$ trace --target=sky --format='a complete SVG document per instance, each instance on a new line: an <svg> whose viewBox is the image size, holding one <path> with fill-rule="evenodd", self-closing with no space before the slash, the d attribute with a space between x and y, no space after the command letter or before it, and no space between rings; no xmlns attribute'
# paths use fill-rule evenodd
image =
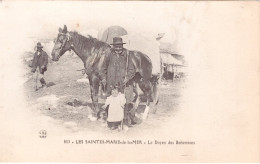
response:
<svg viewBox="0 0 260 164"><path fill-rule="evenodd" d="M120 25L130 30L137 30L143 32L158 33L163 32L171 34L173 25L172 5L170 5L166 2L162 3L142 3L134 2L136 3L128 2L111 2L107 3L101 2L76 2L72 3L66 2L61 2L57 3L53 2L26 2L20 3L6 3L3 8L9 11L5 13L13 21L22 28L27 29L26 33L30 36L35 35L39 36L42 35L47 36L57 32L57 27L63 26L63 23L67 25L69 29L83 31L90 29L94 29L99 30L112 25ZM40 29L44 28L44 32Z"/></svg>
<svg viewBox="0 0 260 164"><path fill-rule="evenodd" d="M116 25L121 26L127 30L129 34L144 34L152 36L156 36L160 33L166 33L160 42L167 42L173 45L173 50L178 54L185 56L186 61L198 61L193 52L200 53L198 47L200 36L203 33L201 28L205 22L203 18L207 15L203 15L209 6L208 2L152 2L154 1L146 2L131 2L113 1L107 2L99 1L95 2L91 1L86 2L80 1L72 2L60 1L62 2L44 1L39 2L25 1L7 2L5 1L0 4L0 25L1 37L5 39L0 39L0 55L5 56L4 60L8 61L13 60L14 56L20 58L26 52L33 52L37 41L49 40L48 44L42 43L46 50L51 51L52 47L50 41L54 40L57 36L59 27L63 27L63 25L67 25L69 31L77 31L83 35L92 34L96 34L110 26ZM19 59L16 64L21 64Z"/></svg>
<svg viewBox="0 0 260 164"><path fill-rule="evenodd" d="M58 28L66 24L69 31L77 31L85 35L89 33L93 35L112 25L118 25L123 27L130 33L144 33L155 36L159 33L166 33L162 41L165 42L169 42L175 45L176 49L181 46L177 45L180 39L186 36L192 26L187 27L187 23L192 22L193 17L191 9L199 3L195 2L186 3L184 2L177 2L173 3L169 2L90 2L85 2L81 1L73 2L35 2L29 1L31 2L2 2L0 9L1 13L0 16L0 20L4 26L0 27L1 31L6 31L6 37L11 33L17 32L16 36L20 36L22 38L38 38L54 39L58 33Z"/></svg>

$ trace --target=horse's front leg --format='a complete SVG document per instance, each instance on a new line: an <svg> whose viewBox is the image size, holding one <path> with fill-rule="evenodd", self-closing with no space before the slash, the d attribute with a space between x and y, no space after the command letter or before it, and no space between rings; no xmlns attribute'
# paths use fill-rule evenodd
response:
<svg viewBox="0 0 260 164"><path fill-rule="evenodd" d="M92 103L92 107L94 116L97 117L97 113L99 112L98 100L99 86L100 81L98 77L94 76L90 76L89 78L90 84L91 95Z"/></svg>

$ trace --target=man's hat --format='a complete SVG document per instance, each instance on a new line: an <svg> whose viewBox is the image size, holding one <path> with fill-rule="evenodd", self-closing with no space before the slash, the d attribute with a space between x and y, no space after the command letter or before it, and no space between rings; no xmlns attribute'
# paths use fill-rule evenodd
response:
<svg viewBox="0 0 260 164"><path fill-rule="evenodd" d="M37 48L43 48L43 47L39 41L37 44Z"/></svg>
<svg viewBox="0 0 260 164"><path fill-rule="evenodd" d="M123 41L121 37L114 37L113 39L113 43L109 45L120 45L125 44L127 43L123 43Z"/></svg>

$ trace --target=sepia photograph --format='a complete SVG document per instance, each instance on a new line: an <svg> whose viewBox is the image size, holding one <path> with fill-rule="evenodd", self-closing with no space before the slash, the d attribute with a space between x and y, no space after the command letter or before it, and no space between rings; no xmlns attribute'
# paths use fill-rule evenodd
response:
<svg viewBox="0 0 260 164"><path fill-rule="evenodd" d="M0 162L59 162L110 163L121 162L128 163L215 162L260 162L259 97L259 1L224 1L220 2L200 1L39 1L1 1L0 6L1 37L0 60Z"/></svg>

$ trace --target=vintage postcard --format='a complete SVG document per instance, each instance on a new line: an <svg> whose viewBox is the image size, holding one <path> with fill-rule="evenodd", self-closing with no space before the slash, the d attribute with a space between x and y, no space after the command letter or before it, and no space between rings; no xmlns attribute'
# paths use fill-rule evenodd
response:
<svg viewBox="0 0 260 164"><path fill-rule="evenodd" d="M1 1L0 6L0 27L1 33L0 46L0 162L72 162L124 163L218 162L260 162L259 99L259 28L259 1L225 1L221 2L195 1L55 1Z"/></svg>

